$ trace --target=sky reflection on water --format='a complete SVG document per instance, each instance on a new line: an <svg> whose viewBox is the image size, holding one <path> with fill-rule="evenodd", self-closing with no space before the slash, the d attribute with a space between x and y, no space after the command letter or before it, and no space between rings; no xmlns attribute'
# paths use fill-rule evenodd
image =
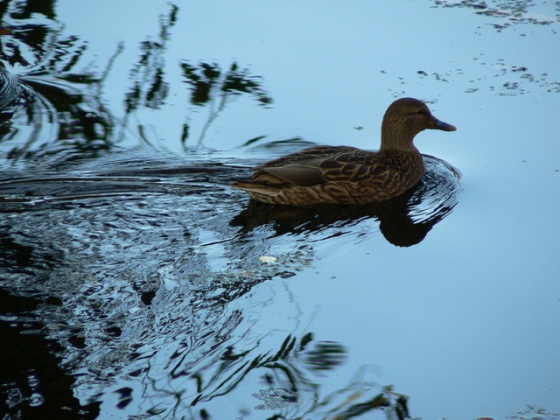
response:
<svg viewBox="0 0 560 420"><path fill-rule="evenodd" d="M9 71L29 78L29 71L48 68L28 84L46 98L35 110L43 125L18 110L2 141L3 196L2 239L13 254L3 256L3 288L20 295L53 293L36 311L61 347L62 365L77 377L74 392L82 404L97 398L101 403L101 417L137 415L153 410L199 418L204 409L214 418L231 418L232 408L239 417L264 418L278 412L301 415L317 401L358 380L361 371L377 393L385 384L406 395L412 418L511 418L531 405L546 410L545 418L558 418L560 386L559 222L556 214L560 201L560 144L553 134L560 131L560 66L554 53L558 28L557 5L549 1L522 11L523 2L501 2L482 9L471 2L282 2L259 3L247 0L233 4L211 1L182 4L110 2L56 2L56 21L36 13L33 23L49 28L52 39L43 54L14 38L2 37L4 51L16 43L30 66L7 67ZM369 215L315 229L288 230L279 234L269 222L245 232L230 222L248 207L245 195L229 190L228 183L251 165L304 142L264 147L267 142L290 139L377 149L381 119L388 104L401 95L424 99L435 114L459 128L452 138L436 132L422 132L415 141L420 151L448 161L462 172L460 197L452 196L452 209L416 246L396 247L382 235L377 217ZM214 63L225 74L235 62L273 102L259 107L258 95L232 95L220 111L219 100L191 103L193 79L185 79L185 63L195 68ZM278 362L289 372L304 372L296 381L303 395L297 407L279 389L290 382L283 377L269 388L266 373L288 336L300 344L311 331L314 338L310 345L337 342L346 353L342 363L320 376L305 368L306 352L289 351ZM94 119L90 147L80 147L85 134L71 131L88 125L64 120L65 112L48 107L58 98L69 101L74 91L86 99L78 105L111 128L105 138ZM230 384L219 370L220 363L247 350L231 367L255 360L263 361L229 392L219 395ZM196 371L201 375L172 376L170 367ZM4 18L6 26L21 23L13 12ZM257 259L263 255L279 258L276 263L264 264ZM74 80L74 74L89 75L95 83ZM17 188L6 182L29 176ZM17 266L29 251L30 266ZM45 289L34 290L37 275ZM328 418L317 409L310 418ZM71 183L50 179L73 176Z"/></svg>

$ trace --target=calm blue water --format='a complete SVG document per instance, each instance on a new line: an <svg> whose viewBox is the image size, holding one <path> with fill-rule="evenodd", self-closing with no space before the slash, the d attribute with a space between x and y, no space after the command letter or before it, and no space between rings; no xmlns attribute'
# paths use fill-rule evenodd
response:
<svg viewBox="0 0 560 420"><path fill-rule="evenodd" d="M0 324L2 364L0 410L6 419L29 418L345 419L350 418L477 419L559 418L560 408L560 221L560 145L554 134L560 131L560 65L557 59L558 5L548 0L532 5L517 1L477 3L444 1L342 2L215 2L158 2L6 2L0 13L13 34L0 36L4 80L20 77L16 97L0 95L2 118L0 129ZM456 133L422 132L414 142L426 158L428 173L416 192L389 207L298 210L249 205L247 195L228 186L254 165L313 144L347 145L376 150L382 115L391 101L404 95L423 99L437 117L458 127Z"/></svg>

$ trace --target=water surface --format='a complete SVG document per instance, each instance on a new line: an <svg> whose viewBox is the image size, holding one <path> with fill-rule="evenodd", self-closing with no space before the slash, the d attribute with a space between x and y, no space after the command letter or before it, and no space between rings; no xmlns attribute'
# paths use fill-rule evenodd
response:
<svg viewBox="0 0 560 420"><path fill-rule="evenodd" d="M190 418L194 419L497 418L558 418L560 413L559 264L560 226L555 213L560 201L558 124L560 70L557 58L558 3L418 1L266 3L246 0L232 5L217 1L177 3L153 2L7 2L0 11L12 34L0 36L3 86L17 86L1 92L0 167L0 317L2 359L0 411L8 418ZM228 185L256 164L316 143L377 149L381 118L387 106L401 95L424 99L438 118L458 126L457 133L422 132L415 143L424 154L428 172L417 189L401 199L375 206L330 206L299 210L256 205Z"/></svg>

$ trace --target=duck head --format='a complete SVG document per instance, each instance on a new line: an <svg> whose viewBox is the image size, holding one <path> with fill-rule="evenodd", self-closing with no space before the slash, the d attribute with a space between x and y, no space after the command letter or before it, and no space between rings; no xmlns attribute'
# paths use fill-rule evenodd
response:
<svg viewBox="0 0 560 420"><path fill-rule="evenodd" d="M412 98L402 98L393 102L387 110L383 118L382 127L381 146L380 150L401 150L408 151L415 150L413 140L416 134L426 129L437 129L445 131L455 131L456 127L441 121L432 115L426 104L419 100Z"/></svg>

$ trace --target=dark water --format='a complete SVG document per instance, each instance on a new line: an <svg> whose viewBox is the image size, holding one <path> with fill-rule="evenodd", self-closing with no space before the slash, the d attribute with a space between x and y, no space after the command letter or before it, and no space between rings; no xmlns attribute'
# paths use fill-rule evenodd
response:
<svg viewBox="0 0 560 420"><path fill-rule="evenodd" d="M159 418L224 419L475 418L550 419L559 417L560 238L557 140L560 67L550 56L558 27L556 3L395 2L387 5L250 3L234 6L217 3L104 2L86 5L69 2L5 2L0 11L12 34L1 35L0 196L0 412L4 418ZM371 149L377 147L379 122L386 106L398 95L424 98L437 116L458 126L458 133L421 133L415 143L425 153L426 175L416 190L388 203L364 206L326 206L298 209L256 204L228 185L258 163L315 144L345 144Z"/></svg>

